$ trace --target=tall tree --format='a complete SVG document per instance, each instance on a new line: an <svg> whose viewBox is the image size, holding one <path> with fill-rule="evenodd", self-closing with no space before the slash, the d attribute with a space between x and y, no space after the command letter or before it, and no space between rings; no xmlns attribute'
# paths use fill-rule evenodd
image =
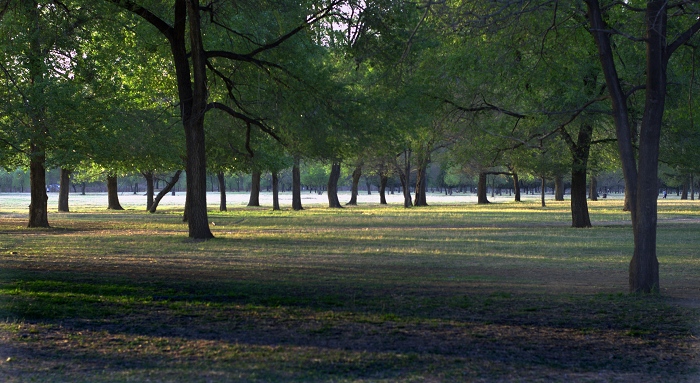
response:
<svg viewBox="0 0 700 383"><path fill-rule="evenodd" d="M631 217L634 236L634 251L629 268L629 287L631 292L651 293L660 291L659 268L656 247L659 145L668 90L667 76L672 55L683 45L689 43L700 29L699 12L696 6L683 3L671 3L665 0L648 0L644 9L623 3L603 8L598 0L586 0L587 14L591 34L597 46L601 65L610 97L618 141L618 148L626 185L626 192L629 197ZM621 14L645 28L645 34L636 38L643 41L646 47L645 83L643 87L645 94L645 100L642 119L638 132L638 148L635 152L628 99L635 89L626 89L618 68L615 51L620 48L613 41L613 36L634 36L618 28L622 27L608 22ZM668 12L673 12L674 18L669 30Z"/></svg>

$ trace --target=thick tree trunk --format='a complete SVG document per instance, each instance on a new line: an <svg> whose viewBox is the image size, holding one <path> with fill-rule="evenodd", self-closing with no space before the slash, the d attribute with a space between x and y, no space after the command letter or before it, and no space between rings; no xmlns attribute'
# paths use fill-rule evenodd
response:
<svg viewBox="0 0 700 383"><path fill-rule="evenodd" d="M587 163L589 158L593 129L593 125L589 124L583 124L579 129L577 139L575 142L565 130L561 131L562 135L569 146L570 151L572 155L571 207L572 219L572 227L579 228L592 227L588 209L586 194L587 190Z"/></svg>
<svg viewBox="0 0 700 383"><path fill-rule="evenodd" d="M428 161L424 161L418 167L416 181L415 199L414 206L428 206L427 201L426 195L427 189L427 169Z"/></svg>
<svg viewBox="0 0 700 383"><path fill-rule="evenodd" d="M149 213L155 213L159 203L164 196L173 189L173 188L177 183L182 172L182 170L177 170L171 179L162 190L158 193L149 209ZM184 213L183 216L187 216Z"/></svg>
<svg viewBox="0 0 700 383"><path fill-rule="evenodd" d="M554 177L555 187L555 201L564 201L564 185L563 178L561 175L557 175Z"/></svg>
<svg viewBox="0 0 700 383"><path fill-rule="evenodd" d="M545 177L541 177L541 205L542 207L546 207L545 197L546 181Z"/></svg>
<svg viewBox="0 0 700 383"><path fill-rule="evenodd" d="M142 173L146 181L146 187L147 205L146 210L149 211L153 205L154 201L155 188L154 185L154 175L152 171Z"/></svg>
<svg viewBox="0 0 700 383"><path fill-rule="evenodd" d="M280 210L279 199L279 184L278 175L277 171L273 171L271 172L272 178L272 192L273 206L273 210Z"/></svg>
<svg viewBox="0 0 700 383"><path fill-rule="evenodd" d="M379 174L379 188L380 204L386 205L387 204L386 197L386 188L388 181L388 176L386 172L384 171L380 171Z"/></svg>
<svg viewBox="0 0 700 383"><path fill-rule="evenodd" d="M48 215L48 197L46 189L46 183L45 178L46 174L45 167L45 155L42 149L40 149L34 144L31 145L30 164L30 196L31 202L29 206L29 218L28 227L32 228L36 228L40 227L45 228L49 228Z"/></svg>
<svg viewBox="0 0 700 383"><path fill-rule="evenodd" d="M359 186L359 182L362 172L362 165L357 165L352 174L351 198L346 205L350 205L357 206L357 201Z"/></svg>
<svg viewBox="0 0 700 383"><path fill-rule="evenodd" d="M680 198L682 200L686 200L688 199L689 181L690 183L689 176L687 176L682 186L682 190Z"/></svg>
<svg viewBox="0 0 700 383"><path fill-rule="evenodd" d="M252 207L260 207L259 199L260 191L261 171L257 170L253 170L251 177L251 188L249 202L247 206Z"/></svg>
<svg viewBox="0 0 700 383"><path fill-rule="evenodd" d="M221 171L217 173L220 195L220 211L227 211L226 191L226 187L225 176L223 171Z"/></svg>
<svg viewBox="0 0 700 383"><path fill-rule="evenodd" d="M327 187L328 191L329 208L343 208L339 201L337 193L337 184L340 177L341 168L341 164L334 162L331 167L331 171L330 173Z"/></svg>
<svg viewBox="0 0 700 383"><path fill-rule="evenodd" d="M477 204L486 204L490 203L487 197L487 173L483 172L480 172L479 175L477 187Z"/></svg>
<svg viewBox="0 0 700 383"><path fill-rule="evenodd" d="M513 177L514 195L514 201L517 202L521 202L521 195L520 184L518 174L514 172L512 176Z"/></svg>
<svg viewBox="0 0 700 383"><path fill-rule="evenodd" d="M113 175L108 175L107 178L108 205L107 209L112 210L124 210L119 201L118 194L118 189L117 176Z"/></svg>
<svg viewBox="0 0 700 383"><path fill-rule="evenodd" d="M593 175L592 174L590 178L589 193L589 199L592 201L596 201L598 200L597 183L597 177Z"/></svg>
<svg viewBox="0 0 700 383"><path fill-rule="evenodd" d="M300 160L298 156L294 156L292 172L292 209L296 211L303 210L301 199L301 192L300 169Z"/></svg>
<svg viewBox="0 0 700 383"><path fill-rule="evenodd" d="M70 181L70 177L71 171L63 168L60 168L60 183L58 203L58 212L69 212L69 201Z"/></svg>

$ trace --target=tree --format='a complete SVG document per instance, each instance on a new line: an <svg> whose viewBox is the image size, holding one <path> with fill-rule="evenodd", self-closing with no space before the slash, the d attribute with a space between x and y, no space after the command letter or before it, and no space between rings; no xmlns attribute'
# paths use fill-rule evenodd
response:
<svg viewBox="0 0 700 383"><path fill-rule="evenodd" d="M618 148L626 184L626 192L629 196L631 217L634 236L634 251L629 269L629 287L631 292L650 293L659 291L659 272L656 245L659 144L668 89L667 76L672 55L682 46L690 42L700 28L699 13L694 5L686 6L682 3L670 3L664 0L648 0L644 9L622 3L614 7L601 7L599 0L586 0L590 32L597 46L601 65L610 97L618 142ZM616 25L610 25L606 20L622 13L646 28L642 39L646 47L645 83L643 87L645 94L645 102L639 132L638 148L635 152L628 102L629 94L636 89L624 90L624 80L620 77L612 38L618 35L633 36L618 30ZM668 17L670 9L674 11L673 23L669 26Z"/></svg>

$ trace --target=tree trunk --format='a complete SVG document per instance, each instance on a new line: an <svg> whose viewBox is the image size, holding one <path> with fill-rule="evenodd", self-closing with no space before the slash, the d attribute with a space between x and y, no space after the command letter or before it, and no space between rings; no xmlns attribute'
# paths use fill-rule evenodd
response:
<svg viewBox="0 0 700 383"><path fill-rule="evenodd" d="M221 171L217 173L220 195L220 211L227 211L226 191L226 187L225 176L223 171Z"/></svg>
<svg viewBox="0 0 700 383"><path fill-rule="evenodd" d="M292 175L292 209L296 211L303 210L301 199L301 192L300 169L300 160L298 156L294 156L293 162Z"/></svg>
<svg viewBox="0 0 700 383"><path fill-rule="evenodd" d="M587 163L589 158L592 139L593 125L589 124L582 124L579 129L577 139L575 142L565 130L561 131L562 136L568 145L572 156L571 206L572 222L572 227L579 228L592 227L591 223L588 208L586 195L587 183L586 177L587 173Z"/></svg>
<svg viewBox="0 0 700 383"><path fill-rule="evenodd" d="M107 178L108 205L107 209L112 210L124 210L119 201L118 194L118 189L117 176L113 175L108 175Z"/></svg>
<svg viewBox="0 0 700 383"><path fill-rule="evenodd" d="M696 24L685 31L674 31L675 40L668 44L667 39L667 24L668 2L664 0L650 0L646 2L646 35L644 39L646 47L646 66L645 105L639 135L638 149L635 155L629 120L629 111L627 107L627 94L622 88L616 69L615 57L610 40L610 29L604 21L598 0L586 0L591 33L594 37L598 50L602 68L605 74L607 90L611 98L613 115L616 128L618 147L625 180L626 191L629 195L629 202L634 238L634 251L629 269L629 290L634 293L650 293L659 291L659 271L656 247L659 143L665 105L667 81L667 65L671 54L690 39L697 31Z"/></svg>
<svg viewBox="0 0 700 383"><path fill-rule="evenodd" d="M546 181L545 177L541 177L541 206L546 208L545 197L546 192L545 194Z"/></svg>
<svg viewBox="0 0 700 383"><path fill-rule="evenodd" d="M154 200L155 189L154 184L154 175L152 171L142 173L146 181L147 210L149 212L152 206L153 206Z"/></svg>
<svg viewBox="0 0 700 383"><path fill-rule="evenodd" d="M273 171L271 172L272 178L272 188L273 210L280 210L279 199L279 184L278 175L277 171Z"/></svg>
<svg viewBox="0 0 700 383"><path fill-rule="evenodd" d="M555 187L555 201L564 201L564 185L563 178L561 175L557 175L554 177Z"/></svg>
<svg viewBox="0 0 700 383"><path fill-rule="evenodd" d="M598 200L597 185L597 177L593 175L592 174L590 178L589 195L589 199L592 201L596 201Z"/></svg>
<svg viewBox="0 0 700 383"><path fill-rule="evenodd" d="M514 193L514 201L517 202L521 202L521 193L519 179L518 174L514 172L512 176L513 177Z"/></svg>
<svg viewBox="0 0 700 383"><path fill-rule="evenodd" d="M259 207L260 205L259 201L260 187L261 175L261 171L257 170L253 170L251 178L251 188L249 202L247 206L252 207Z"/></svg>
<svg viewBox="0 0 700 383"><path fill-rule="evenodd" d="M415 201L414 206L428 206L427 201L426 195L427 187L427 169L428 161L423 161L418 168L417 173L416 182Z"/></svg>
<svg viewBox="0 0 700 383"><path fill-rule="evenodd" d="M696 199L694 197L695 193L694 182L694 178L693 174L690 174L690 199L692 200Z"/></svg>
<svg viewBox="0 0 700 383"><path fill-rule="evenodd" d="M682 190L680 199L683 200L688 200L689 180L689 176L686 176L686 178L682 186Z"/></svg>
<svg viewBox="0 0 700 383"><path fill-rule="evenodd" d="M362 165L357 165L352 174L351 198L346 205L350 205L357 206L357 199L359 186L359 182L362 172Z"/></svg>
<svg viewBox="0 0 700 383"><path fill-rule="evenodd" d="M371 195L371 184L370 179L369 177L365 177L366 186L367 190L367 195Z"/></svg>
<svg viewBox="0 0 700 383"><path fill-rule="evenodd" d="M411 170L411 151L407 149L403 151L403 167L396 165L398 171L403 193L404 199L404 207L408 208L413 206L411 195L410 186L409 186Z"/></svg>
<svg viewBox="0 0 700 383"><path fill-rule="evenodd" d="M42 149L38 148L36 144L32 144L30 158L30 186L31 202L29 206L29 217L28 228L35 228L40 227L45 228L49 228L48 215L48 197L46 188L45 173L45 155Z"/></svg>
<svg viewBox="0 0 700 383"><path fill-rule="evenodd" d="M70 177L71 171L63 168L60 168L60 183L58 203L58 212L69 212L69 201L70 181Z"/></svg>
<svg viewBox="0 0 700 383"><path fill-rule="evenodd" d="M487 173L483 172L480 172L479 175L477 189L477 204L486 204L490 203L487 197Z"/></svg>
<svg viewBox="0 0 700 383"><path fill-rule="evenodd" d="M388 181L388 176L386 172L384 171L380 171L379 174L379 186L380 204L385 205L387 204L386 197L386 188Z"/></svg>
<svg viewBox="0 0 700 383"><path fill-rule="evenodd" d="M329 208L343 208L339 201L337 193L337 184L340 177L341 167L340 163L334 162L332 165L327 187L328 191Z"/></svg>
<svg viewBox="0 0 700 383"><path fill-rule="evenodd" d="M166 185L158 194L149 209L149 213L155 213L159 203L164 196L173 189L176 184L177 183L182 172L182 170L177 170L171 179ZM183 213L183 217L187 216Z"/></svg>

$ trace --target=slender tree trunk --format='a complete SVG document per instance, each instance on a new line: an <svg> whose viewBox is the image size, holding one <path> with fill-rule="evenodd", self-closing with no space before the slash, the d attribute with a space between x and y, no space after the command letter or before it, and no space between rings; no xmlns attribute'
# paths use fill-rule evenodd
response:
<svg viewBox="0 0 700 383"><path fill-rule="evenodd" d="M359 185L359 181L362 173L362 165L357 165L352 174L351 198L347 205L357 206L357 201Z"/></svg>
<svg viewBox="0 0 700 383"><path fill-rule="evenodd" d="M292 209L296 211L303 210L301 199L301 192L300 169L300 158L295 155L293 160L292 177Z"/></svg>
<svg viewBox="0 0 700 383"><path fill-rule="evenodd" d="M226 187L225 176L223 171L221 171L217 173L220 195L220 211L227 211L226 191Z"/></svg>
<svg viewBox="0 0 700 383"><path fill-rule="evenodd" d="M483 172L480 172L479 175L477 189L477 204L486 204L490 203L487 197L487 173Z"/></svg>
<svg viewBox="0 0 700 383"><path fill-rule="evenodd" d="M386 205L387 204L386 197L386 189L388 181L388 176L386 172L384 171L380 171L379 174L379 188L380 204Z"/></svg>
<svg viewBox="0 0 700 383"><path fill-rule="evenodd" d="M546 192L545 194L546 181L545 177L541 177L541 206L546 208L545 197Z"/></svg>
<svg viewBox="0 0 700 383"><path fill-rule="evenodd" d="M252 207L259 207L260 205L259 201L260 187L261 175L261 171L257 170L253 170L251 178L251 188L249 202L247 206Z"/></svg>
<svg viewBox="0 0 700 383"><path fill-rule="evenodd" d="M337 193L337 184L340 177L341 168L341 164L334 162L331 167L331 171L329 177L327 188L328 188L328 192L329 208L343 208L339 201Z"/></svg>
<svg viewBox="0 0 700 383"><path fill-rule="evenodd" d="M513 172L512 178L513 176L514 196L514 201L517 202L521 202L521 194L519 178L517 173Z"/></svg>
<svg viewBox="0 0 700 383"><path fill-rule="evenodd" d="M82 182L81 185L81 195L86 195L86 182Z"/></svg>
<svg viewBox="0 0 700 383"><path fill-rule="evenodd" d="M593 175L591 175L590 180L589 195L589 199L592 201L596 201L598 200L597 185L597 177Z"/></svg>
<svg viewBox="0 0 700 383"><path fill-rule="evenodd" d="M142 173L146 181L146 187L147 207L146 211L150 211L151 207L153 206L154 200L155 189L154 184L154 175L152 171Z"/></svg>
<svg viewBox="0 0 700 383"><path fill-rule="evenodd" d="M413 206L411 195L410 187L409 185L410 181L411 167L411 151L407 149L403 153L403 166L396 165L399 175L400 181L402 186L402 190L404 198L404 207L408 208Z"/></svg>
<svg viewBox="0 0 700 383"><path fill-rule="evenodd" d="M695 187L694 180L694 176L691 172L690 177L690 199L693 200L694 200L695 190L694 185Z"/></svg>
<svg viewBox="0 0 700 383"><path fill-rule="evenodd" d="M58 204L58 212L69 212L69 201L70 181L70 177L71 171L67 169L61 168L60 173L60 184Z"/></svg>
<svg viewBox="0 0 700 383"><path fill-rule="evenodd" d="M271 172L272 178L272 188L273 206L273 210L280 210L279 199L279 184L278 175L277 171L273 171Z"/></svg>
<svg viewBox="0 0 700 383"><path fill-rule="evenodd" d="M158 193L150 207L148 211L151 213L155 213L161 199L169 192L170 192L177 183L182 172L182 170L177 170L171 179L162 190ZM183 217L187 215L183 214Z"/></svg>
<svg viewBox="0 0 700 383"><path fill-rule="evenodd" d="M564 201L564 185L563 178L561 175L557 175L554 177L555 185L555 201Z"/></svg>
<svg viewBox="0 0 700 383"><path fill-rule="evenodd" d="M365 177L365 181L367 190L367 195L371 195L371 184L370 179L369 177Z"/></svg>
<svg viewBox="0 0 700 383"><path fill-rule="evenodd" d="M124 210L119 201L118 194L118 189L117 176L113 175L108 175L107 178L108 205L107 209L112 210Z"/></svg>

